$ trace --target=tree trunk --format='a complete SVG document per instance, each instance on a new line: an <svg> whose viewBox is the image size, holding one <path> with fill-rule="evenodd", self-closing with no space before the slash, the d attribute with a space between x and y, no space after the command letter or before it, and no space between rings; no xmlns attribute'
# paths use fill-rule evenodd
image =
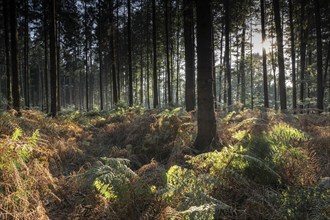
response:
<svg viewBox="0 0 330 220"><path fill-rule="evenodd" d="M274 38L272 34L271 45L271 60L273 73L274 81L274 98L275 110L278 110L277 97L277 91L276 74L276 68L274 54L274 47L273 38Z"/></svg>
<svg viewBox="0 0 330 220"><path fill-rule="evenodd" d="M230 7L230 0L226 0L224 1L225 15L225 60L226 70L227 90L227 98L228 98L227 102L228 106L232 105L232 93L231 76L231 72L230 53L230 32L231 26L230 22L231 18Z"/></svg>
<svg viewBox="0 0 330 220"><path fill-rule="evenodd" d="M243 25L242 39L241 52L240 70L241 78L241 102L245 108L246 93L245 82L245 35L246 29L245 22L244 20Z"/></svg>
<svg viewBox="0 0 330 220"><path fill-rule="evenodd" d="M150 20L149 5L147 1L146 12L147 13L146 20L146 54L147 58L146 59L146 78L147 102L148 109L150 109L150 84L149 86L150 78L150 69L149 64L150 52L149 48L150 42L149 28Z"/></svg>
<svg viewBox="0 0 330 220"><path fill-rule="evenodd" d="M117 87L116 87L118 92L117 93L118 100L121 100L121 74L120 70L121 64L120 66L119 45L119 34L120 36L119 25L120 25L119 22L119 0L116 0L117 9L116 10L116 28L117 32L116 37L116 75Z"/></svg>
<svg viewBox="0 0 330 220"><path fill-rule="evenodd" d="M57 83L57 69L56 42L56 11L55 0L51 0L50 3L49 11L50 17L49 27L50 47L50 77L51 83L50 81L51 91L51 114L54 118L57 114L57 94L58 96L57 88L58 90Z"/></svg>
<svg viewBox="0 0 330 220"><path fill-rule="evenodd" d="M251 28L250 37L250 54L251 52L250 57L250 85L251 101L251 107L252 111L254 107L254 98L253 81L254 77L253 74L254 76L253 65L253 45L252 40L253 36L252 34L253 30L252 19L251 20L251 25L250 23Z"/></svg>
<svg viewBox="0 0 330 220"><path fill-rule="evenodd" d="M17 46L18 40L17 25L16 0L10 0L9 2L10 20L11 40L11 63L12 67L11 71L12 75L12 89L13 103L13 107L16 111L20 111L20 98L19 83L18 62L18 50Z"/></svg>
<svg viewBox="0 0 330 220"><path fill-rule="evenodd" d="M46 108L45 110L48 114L49 110L49 90L48 73L48 36L49 32L48 27L47 8L47 4L48 3L44 2L44 73L45 99Z"/></svg>
<svg viewBox="0 0 330 220"><path fill-rule="evenodd" d="M5 45L5 52L6 64L5 62L6 68L6 81L7 99L7 110L13 109L12 108L12 86L10 66L10 55L9 28L9 23L8 4L8 0L4 0L4 5L3 9L4 13L4 25Z"/></svg>
<svg viewBox="0 0 330 220"><path fill-rule="evenodd" d="M220 63L219 67L220 65L219 72L219 103L221 103L221 94L222 88L221 86L222 82L223 66L223 45L224 29L224 25L222 22L221 30L220 47ZM223 86L223 90L225 90L225 86ZM224 80L223 80L224 82L226 81Z"/></svg>
<svg viewBox="0 0 330 220"><path fill-rule="evenodd" d="M172 95L171 83L171 79L170 60L170 51L169 32L169 18L168 1L170 0L165 0L165 29L166 47L166 64L167 82L168 101L169 106L170 105L172 105Z"/></svg>
<svg viewBox="0 0 330 220"><path fill-rule="evenodd" d="M324 108L324 92L323 77L322 64L323 66L322 49L322 42L321 23L321 18L319 0L314 0L315 19L316 29L317 50L317 107L320 113L321 112L322 112Z"/></svg>
<svg viewBox="0 0 330 220"><path fill-rule="evenodd" d="M308 32L306 30L304 26L305 16L305 0L302 0L301 2L301 6L300 25L300 109L302 109L304 108L305 96L304 98L305 88L305 74L306 62L305 64L306 58L306 47L307 43L306 41Z"/></svg>
<svg viewBox="0 0 330 220"><path fill-rule="evenodd" d="M132 50L131 41L132 43L131 36L131 0L127 0L128 19L127 25L128 37L128 62L129 86L129 106L133 106L133 81L132 64Z"/></svg>
<svg viewBox="0 0 330 220"><path fill-rule="evenodd" d="M29 14L28 5L28 0L25 0L24 7L24 93L25 107L28 108L30 107L30 96L29 92L30 92L29 88L30 84L29 75L29 36L28 17L28 12Z"/></svg>
<svg viewBox="0 0 330 220"><path fill-rule="evenodd" d="M211 0L196 0L197 24L197 78L198 100L198 113L197 118L198 128L197 135L194 146L196 146L197 150L201 152L204 152L210 149L211 145L216 140L216 122L214 108L213 83L213 79L212 48L212 21Z"/></svg>
<svg viewBox="0 0 330 220"><path fill-rule="evenodd" d="M84 2L84 11L85 19L84 17L85 39L85 95L86 107L86 111L89 111L89 74L88 57L88 23L87 19L88 19L87 9L87 5L86 0Z"/></svg>
<svg viewBox="0 0 330 220"><path fill-rule="evenodd" d="M101 28L103 24L101 21L101 9L102 11L100 4L99 7L99 12L98 29L98 47L99 65L99 86L100 94L99 92L100 98L100 109L101 111L104 110L103 89L103 57L102 50L103 44L102 37L103 37L102 33Z"/></svg>
<svg viewBox="0 0 330 220"><path fill-rule="evenodd" d="M262 50L262 54L263 72L263 83L264 101L264 106L265 108L269 108L268 88L267 66L266 49L264 48L264 44L266 39L265 22L264 0L262 0L260 1L261 7L261 20L262 38L263 47Z"/></svg>
<svg viewBox="0 0 330 220"><path fill-rule="evenodd" d="M291 54L292 72L292 91L293 95L292 97L292 101L294 112L296 112L297 106L297 100L296 81L296 66L295 68L296 63L295 46L294 30L293 13L293 9L292 0L289 0L289 12L290 28L290 32L291 50Z"/></svg>
<svg viewBox="0 0 330 220"><path fill-rule="evenodd" d="M153 39L153 107L156 108L157 108L159 104L158 101L158 95L157 70L157 52L156 31L156 1L154 0L152 0L152 21L153 31L152 35Z"/></svg>
<svg viewBox="0 0 330 220"><path fill-rule="evenodd" d="M280 8L279 4L279 0L273 0L273 5L275 20L276 37L277 41L278 55L279 75L279 84L280 98L280 102L281 110L286 110L287 108L286 94L285 75L284 57L283 46L283 34L281 26Z"/></svg>
<svg viewBox="0 0 330 220"><path fill-rule="evenodd" d="M185 89L185 97L186 111L191 111L195 109L196 102L195 91L195 56L194 33L194 23L193 6L193 2L189 0L184 0L183 4L184 22L184 33L185 55L185 76L186 80Z"/></svg>
<svg viewBox="0 0 330 220"><path fill-rule="evenodd" d="M116 104L118 103L118 96L119 92L117 86L118 86L117 79L115 59L115 55L114 50L115 49L114 44L114 21L113 10L114 12L113 0L112 0L108 2L109 6L109 23L110 27L109 46L110 51L111 69L112 76L113 96L113 103Z"/></svg>
<svg viewBox="0 0 330 220"><path fill-rule="evenodd" d="M180 29L181 31L180 22L180 0L177 0L176 4L177 10L177 21L176 38L176 76L177 74L176 79L176 104L179 105L179 98L180 92L179 94L180 84Z"/></svg>

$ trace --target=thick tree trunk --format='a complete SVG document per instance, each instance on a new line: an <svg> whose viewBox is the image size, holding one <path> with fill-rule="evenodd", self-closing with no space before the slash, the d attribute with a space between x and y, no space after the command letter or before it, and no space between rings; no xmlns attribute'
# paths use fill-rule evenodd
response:
<svg viewBox="0 0 330 220"><path fill-rule="evenodd" d="M214 108L213 83L213 79L212 50L212 19L211 0L196 0L197 24L197 78L198 100L198 113L197 117L198 129L197 136L195 142L195 147L201 152L209 150L212 143L216 141L216 122Z"/></svg>
<svg viewBox="0 0 330 220"><path fill-rule="evenodd" d="M321 23L321 18L319 0L314 0L315 20L316 29L317 51L317 107L320 113L321 112L322 112L324 108L324 94L323 75L323 69L322 46L322 42Z"/></svg>
<svg viewBox="0 0 330 220"><path fill-rule="evenodd" d="M286 110L287 108L286 94L285 75L284 55L283 48L283 32L281 26L280 8L279 4L279 0L273 0L273 5L275 20L276 37L277 41L278 55L279 75L279 84L280 98L280 102L281 110Z"/></svg>
<svg viewBox="0 0 330 220"><path fill-rule="evenodd" d="M193 2L189 0L184 0L183 4L184 24L184 33L185 55L185 76L186 80L185 89L185 102L187 111L191 111L195 109L196 102L195 91L195 56L194 33L194 25L193 6Z"/></svg>
<svg viewBox="0 0 330 220"><path fill-rule="evenodd" d="M57 49L56 42L56 11L55 0L51 0L50 3L49 11L50 17L49 27L50 47L50 77L51 83L50 81L51 91L51 114L54 118L57 114L57 94L58 96L57 88L58 90L57 83L57 64L56 47Z"/></svg>
<svg viewBox="0 0 330 220"><path fill-rule="evenodd" d="M7 102L7 110L13 109L12 108L12 84L10 64L10 55L9 28L9 18L8 9L9 5L8 4L8 0L4 0L4 9L3 7L4 15L4 25L5 45L5 52L6 64L5 62L6 68L6 78Z"/></svg>
<svg viewBox="0 0 330 220"><path fill-rule="evenodd" d="M10 0L9 2L10 20L11 40L11 62L12 70L11 68L12 78L12 88L13 104L13 108L17 111L21 110L20 109L20 98L19 83L18 62L18 50L17 45L18 41L17 24L16 2L16 0Z"/></svg>
<svg viewBox="0 0 330 220"><path fill-rule="evenodd" d="M117 104L119 99L118 98L119 91L118 90L118 86L116 70L115 54L114 49L115 49L114 44L114 21L113 10L114 12L113 0L112 0L108 2L109 14L109 20L110 30L109 43L110 55L111 65L112 81L112 85L113 93L112 91L113 99L113 103L116 104Z"/></svg>

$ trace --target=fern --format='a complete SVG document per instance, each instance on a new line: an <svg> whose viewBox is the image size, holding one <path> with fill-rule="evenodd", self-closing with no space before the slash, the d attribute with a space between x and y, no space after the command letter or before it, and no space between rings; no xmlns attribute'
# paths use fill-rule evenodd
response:
<svg viewBox="0 0 330 220"><path fill-rule="evenodd" d="M268 131L267 139L273 144L279 146L283 145L284 146L293 147L294 142L299 142L308 140L308 139L307 135L297 129L292 127L287 124L283 123L274 126L273 127L269 133Z"/></svg>
<svg viewBox="0 0 330 220"><path fill-rule="evenodd" d="M23 132L21 128L15 128L15 129L12 135L11 139L14 141L18 141L23 134Z"/></svg>
<svg viewBox="0 0 330 220"><path fill-rule="evenodd" d="M213 219L215 214L215 209L231 209L231 207L223 202L211 196L210 194L219 180L218 178L207 173L202 173L200 174L196 173L192 170L175 165L168 170L167 175L167 186L163 189L159 191L163 199L169 203L175 206L179 214L189 218L194 217L191 219L206 219L203 217L208 216L207 220L208 219ZM197 218L197 216L201 217L202 218ZM208 209L209 213L206 212Z"/></svg>
<svg viewBox="0 0 330 220"><path fill-rule="evenodd" d="M122 199L125 197L127 192L130 187L130 181L132 178L137 176L128 166L130 160L119 158L110 158L102 157L101 160L97 162L95 167L88 171L87 176L92 179L93 185L98 191L103 196L108 199L116 200L117 198Z"/></svg>

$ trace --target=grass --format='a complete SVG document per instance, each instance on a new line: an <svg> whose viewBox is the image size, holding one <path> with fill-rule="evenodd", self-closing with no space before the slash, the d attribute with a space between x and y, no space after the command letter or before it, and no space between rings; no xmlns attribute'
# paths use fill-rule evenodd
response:
<svg viewBox="0 0 330 220"><path fill-rule="evenodd" d="M138 107L129 108L120 107L110 112L94 112L90 113L72 112L62 113L57 119L52 119L37 111L22 111L22 116L18 118L8 113L0 114L0 211L2 219L151 219L325 219L330 217L330 119L328 115L301 115L281 114L271 111L266 112L246 110L217 116L221 149L195 156L192 145L196 134L196 124L194 116L184 111L180 108L149 110Z"/></svg>

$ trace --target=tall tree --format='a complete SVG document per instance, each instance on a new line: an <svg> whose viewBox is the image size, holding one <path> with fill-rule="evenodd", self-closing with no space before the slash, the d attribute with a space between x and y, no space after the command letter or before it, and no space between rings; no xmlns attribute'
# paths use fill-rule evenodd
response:
<svg viewBox="0 0 330 220"><path fill-rule="evenodd" d="M231 73L230 54L230 37L231 21L231 17L230 8L231 10L230 2L232 1L228 0L224 0L225 16L225 63L227 86L227 99L228 97L227 103L229 107L232 103L232 94L231 77Z"/></svg>
<svg viewBox="0 0 330 220"><path fill-rule="evenodd" d="M57 114L57 94L58 96L57 88L58 90L57 81L57 76L58 72L57 65L57 59L56 50L57 46L56 33L56 9L55 0L51 0L50 2L49 9L50 20L49 25L50 55L50 77L51 97L51 114L54 118Z"/></svg>
<svg viewBox="0 0 330 220"><path fill-rule="evenodd" d="M156 32L157 34L156 25L156 1L154 0L152 0L152 23L153 29L152 33L153 43L153 107L156 108L158 107L158 95L157 70L157 43Z"/></svg>
<svg viewBox="0 0 330 220"><path fill-rule="evenodd" d="M6 68L6 76L7 98L7 110L12 109L12 84L11 79L10 60L9 35L9 25L8 4L8 0L4 0L3 10L4 14L4 25L5 45L5 52L6 64L5 62Z"/></svg>
<svg viewBox="0 0 330 220"><path fill-rule="evenodd" d="M281 25L281 17L280 13L281 13L280 9L279 0L273 0L273 6L275 22L276 38L277 42L278 54L279 77L279 82L280 102L281 110L286 110L287 108L286 94L285 75L284 55L283 48L283 33Z"/></svg>
<svg viewBox="0 0 330 220"><path fill-rule="evenodd" d="M84 2L84 17L85 39L85 49L84 47L85 53L85 90L86 107L86 111L89 111L89 73L88 56L88 35L89 31L88 24L88 17L87 4L86 0Z"/></svg>
<svg viewBox="0 0 330 220"><path fill-rule="evenodd" d="M168 98L168 102L171 106L172 102L172 95L171 82L171 78L170 59L170 50L169 31L169 10L168 1L170 0L165 0L165 29L166 47L166 63L167 81Z"/></svg>
<svg viewBox="0 0 330 220"><path fill-rule="evenodd" d="M300 60L300 95L299 99L300 103L300 109L303 109L304 107L305 95L305 74L306 62L305 64L306 58L306 53L307 37L308 33L306 28L305 25L305 0L301 0L300 3L300 8L301 6L300 13Z"/></svg>
<svg viewBox="0 0 330 220"><path fill-rule="evenodd" d="M194 33L194 24L193 5L193 1L189 0L184 0L183 3L184 25L184 33L185 55L185 76L186 80L185 89L185 103L187 111L191 111L195 109L196 102L195 91L195 56Z"/></svg>
<svg viewBox="0 0 330 220"><path fill-rule="evenodd" d="M24 93L25 107L28 108L30 107L30 91L29 86L30 88L29 71L29 1L27 0L25 0L24 5Z"/></svg>
<svg viewBox="0 0 330 220"><path fill-rule="evenodd" d="M117 80L118 80L116 72L115 52L114 51L115 48L114 43L114 17L113 15L114 11L113 0L107 2L109 10L108 9L109 17L110 32L109 35L109 45L110 55L111 65L112 79L113 99L113 103L116 104L118 103L118 95L120 92L118 89L118 85Z"/></svg>
<svg viewBox="0 0 330 220"><path fill-rule="evenodd" d="M133 82L132 65L132 49L131 42L132 44L131 35L131 0L127 0L127 1L128 21L127 21L128 41L128 65L129 71L128 69L129 75L129 106L133 106Z"/></svg>
<svg viewBox="0 0 330 220"><path fill-rule="evenodd" d="M99 85L100 105L100 109L101 111L104 110L104 104L103 83L103 49L102 51L103 43L103 38L102 29L101 31L103 24L102 19L103 13L102 15L102 10L100 2L99 1L98 8L98 30L97 34L98 40L98 47L99 65Z"/></svg>
<svg viewBox="0 0 330 220"><path fill-rule="evenodd" d="M261 23L262 41L263 45L262 52L263 73L263 83L264 101L264 106L265 108L269 108L268 90L267 67L266 49L264 44L266 39L265 22L265 15L264 4L265 6L264 0L260 0L261 10Z"/></svg>
<svg viewBox="0 0 330 220"><path fill-rule="evenodd" d="M12 88L13 104L13 108L17 111L21 110L20 109L20 98L19 83L18 62L18 50L17 45L18 41L17 22L17 17L16 0L10 0L9 2L10 22L11 42L11 63L12 69L11 67L12 79Z"/></svg>
<svg viewBox="0 0 330 220"><path fill-rule="evenodd" d="M323 111L324 107L323 103L324 101L324 94L323 77L322 64L323 66L322 49L322 43L321 24L321 18L320 5L319 0L314 0L315 23L316 27L316 31L317 49L317 107L320 112Z"/></svg>
<svg viewBox="0 0 330 220"><path fill-rule="evenodd" d="M197 78L198 104L197 102L198 108L197 119L198 127L197 136L195 142L195 147L201 152L209 150L212 143L216 138L216 125L214 101L213 90L213 72L212 41L212 19L211 0L196 0L197 26Z"/></svg>
<svg viewBox="0 0 330 220"><path fill-rule="evenodd" d="M243 105L244 107L246 103L246 95L245 78L245 36L246 30L245 19L243 23L243 24L241 49L241 57L240 64L241 82L241 101Z"/></svg>
<svg viewBox="0 0 330 220"><path fill-rule="evenodd" d="M43 9L44 17L44 56L44 78L45 96L45 103L46 111L48 114L49 108L49 93L48 84L49 86L48 79L48 36L49 32L48 27L48 20L49 20L47 16L47 2L44 2L44 11Z"/></svg>
<svg viewBox="0 0 330 220"><path fill-rule="evenodd" d="M290 31L291 50L291 51L292 77L292 99L293 109L296 110L297 108L297 100L296 83L296 66L295 68L296 63L295 46L294 24L293 17L293 7L292 0L289 0L289 13Z"/></svg>

